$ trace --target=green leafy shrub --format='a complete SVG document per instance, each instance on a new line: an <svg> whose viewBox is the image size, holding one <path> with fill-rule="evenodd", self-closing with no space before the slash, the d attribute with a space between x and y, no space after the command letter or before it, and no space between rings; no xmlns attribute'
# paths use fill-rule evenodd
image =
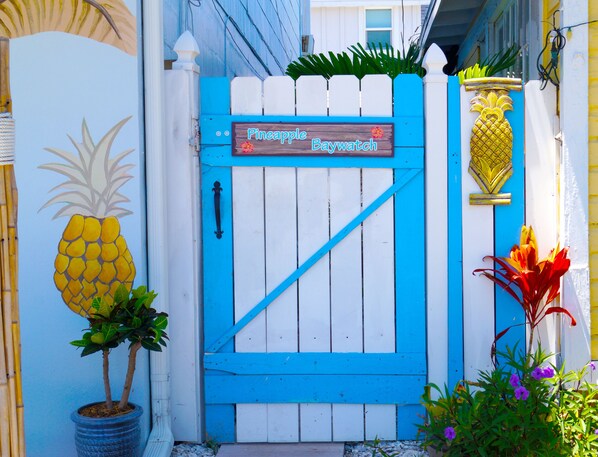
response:
<svg viewBox="0 0 598 457"><path fill-rule="evenodd" d="M124 286L119 286L114 295L114 300L111 304L102 297L95 297L92 302L92 311L87 319L89 324L88 328L84 329L82 339L70 342L75 346L83 349L80 356L84 357L101 351L103 355L103 380L106 399L105 408L108 412L114 410L115 414L126 409L132 385L138 351L143 348L153 351L161 351L168 337L165 331L168 323L167 314L156 310L151 305L157 295L154 291L147 291L146 287L142 286L132 290L130 294ZM129 360L122 395L117 406L113 405L109 375L109 357L110 351L125 342L129 342Z"/></svg>
<svg viewBox="0 0 598 457"><path fill-rule="evenodd" d="M524 356L511 351L501 355L505 364L491 371L482 371L475 383L461 383L451 392L446 386L443 392L432 383L421 399L428 412L427 420L419 427L425 435L424 445L444 452L446 456L528 457L593 456L598 455L598 412L597 408L598 392L595 386L583 381L587 368L578 372L564 372L547 363L548 357L539 350L530 356ZM433 399L430 389L439 393L439 399Z"/></svg>

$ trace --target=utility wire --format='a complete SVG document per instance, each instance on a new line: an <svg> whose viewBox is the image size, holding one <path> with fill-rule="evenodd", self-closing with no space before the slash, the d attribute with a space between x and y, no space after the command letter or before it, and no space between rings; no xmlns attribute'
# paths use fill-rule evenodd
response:
<svg viewBox="0 0 598 457"><path fill-rule="evenodd" d="M556 27L556 14L561 12L558 10L553 14L552 23L552 29L546 34L544 46L538 56L536 64L540 79L542 81L541 90L545 88L549 82L558 88L560 84L558 73L558 67L559 57L566 44L567 40L563 33L564 30L570 31L573 28L598 22L598 20L593 20L572 25ZM549 51L550 59L545 67L542 62L543 56Z"/></svg>

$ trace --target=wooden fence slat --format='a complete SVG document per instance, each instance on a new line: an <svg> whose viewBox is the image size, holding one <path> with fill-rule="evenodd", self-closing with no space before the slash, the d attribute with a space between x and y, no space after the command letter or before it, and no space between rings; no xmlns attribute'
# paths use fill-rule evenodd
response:
<svg viewBox="0 0 598 457"><path fill-rule="evenodd" d="M296 208L296 173L294 168L266 168L265 174L266 276L267 293L271 291L291 273L297 268L297 260L296 243L297 239ZM289 286L267 309L267 352L296 352L298 348L297 327L297 287L296 283ZM284 442L299 441L298 411L298 404L268 404L268 442Z"/></svg>
<svg viewBox="0 0 598 457"><path fill-rule="evenodd" d="M328 111L327 102L327 81L321 76L303 76L296 80L296 113L298 116L315 115L326 115Z"/></svg>
<svg viewBox="0 0 598 457"><path fill-rule="evenodd" d="M263 199L264 191L264 170L260 167L234 167L232 171L234 192L233 211L233 221L234 245L233 249L234 267L234 301L236 322L246 314L253 306L265 296L264 215ZM267 409L266 405L252 405L238 404L236 410L237 442L267 441ZM259 315L235 336L235 352L266 352L266 312L262 311Z"/></svg>
<svg viewBox="0 0 598 457"><path fill-rule="evenodd" d="M296 186L296 171L292 168L265 168L265 189L266 275L266 287L268 293L274 288L289 274L297 268L297 253L296 249L297 237L296 207L297 203ZM267 320L267 352L298 352L298 339L297 284L293 284L266 310ZM268 412L267 425L269 442L290 442L299 440L299 409L297 404L267 404ZM295 115L295 94L293 80L288 77L270 77L264 81L264 115Z"/></svg>
<svg viewBox="0 0 598 457"><path fill-rule="evenodd" d="M470 145L471 131L478 113L470 113L470 100L476 94L467 91L461 85L461 146L462 156L461 160L462 190L463 287L464 339L464 375L467 380L476 379L479 370L490 369L492 365L490 356L491 346L494 336L494 289L492 281L471 274L474 269L493 265L483 262L483 256L494 254L494 210L492 206L473 206L469 204L469 193L480 193L479 187L468 172L470 157Z"/></svg>
<svg viewBox="0 0 598 457"><path fill-rule="evenodd" d="M233 227L235 231L234 268L235 297L239 297L239 304L235 303L235 317L237 322L252 306L251 305L263 297L265 292L264 215L263 199L264 193L264 168L254 168L248 172L241 167L233 167L234 204L233 209ZM268 441L267 423L268 411L267 405L246 404L237 404L236 409L236 424L237 442L256 441ZM231 80L231 114L258 115L263 114L262 81L256 77L242 77ZM235 352L258 352L267 350L266 321L266 312L264 311L247 325L253 329L247 336L253 340L244 339L235 348ZM237 281L241 283L237 290ZM237 242L236 235L241 237ZM245 290L252 287L253 291ZM255 284L249 281L255 279ZM248 225L244 226L245 221Z"/></svg>
<svg viewBox="0 0 598 457"><path fill-rule="evenodd" d="M352 232L336 247L331 252L331 318L332 352L363 352L363 325L361 232L357 229ZM361 206L361 169L330 169L330 219L331 233L335 233L360 212ZM329 116L349 115L360 116L359 104L353 101L359 100L359 81L353 77L334 76L329 80L330 103ZM333 404L333 441L360 440L364 438L364 406L360 404L350 405L341 405Z"/></svg>
<svg viewBox="0 0 598 457"><path fill-rule="evenodd" d="M558 239L557 230L557 211L558 207L557 176L558 160L557 144L555 138L555 124L557 95L555 86L549 85L540 91L540 81L529 81L525 86L525 166L526 224L534 227L539 250L539 256L544 258L556 244ZM538 336L542 343L543 350L554 355L558 352L557 314L548 317L538 326ZM591 257L597 255L591 252Z"/></svg>
<svg viewBox="0 0 598 457"><path fill-rule="evenodd" d="M363 267L364 301L363 305L364 327L364 352L389 353L395 352L395 279L394 264L395 260L394 231L394 199L386 203L363 223ZM387 75L368 75L361 80L361 116L392 116L392 81ZM396 405L381 405L365 404L365 439L377 438L388 440L396 439ZM362 169L363 205L367 205L393 183L393 169Z"/></svg>
<svg viewBox="0 0 598 457"><path fill-rule="evenodd" d="M306 352L294 353L290 352L272 353L238 353L220 353L206 354L204 361L206 369L221 371L238 375L249 374L334 374L343 375L356 374L391 375L399 373L403 375L426 375L426 364L421 355L409 352L401 353L350 353Z"/></svg>
<svg viewBox="0 0 598 457"><path fill-rule="evenodd" d="M331 350L330 333L330 286L329 255L327 254L299 279L300 311L299 316L300 351L313 350L327 352ZM328 169L322 169L313 171L300 167L297 172L298 186L298 221L300 234L298 252L300 263L304 261L329 239L328 202L329 196ZM332 441L332 404L300 404L300 417L301 441ZM302 77L297 80L297 97L296 115L317 115L326 116L328 111L326 100L327 96L327 82L323 77Z"/></svg>
<svg viewBox="0 0 598 457"><path fill-rule="evenodd" d="M301 352L331 352L330 333L330 286L329 255L325 255L309 270L302 275L298 282L299 290L299 347ZM298 211L298 257L300 265L329 240L328 199L328 169L297 169ZM331 404L300 404L301 424L301 441L311 442L330 441L332 437L331 422Z"/></svg>
<svg viewBox="0 0 598 457"><path fill-rule="evenodd" d="M231 81L231 114L262 114L263 110L262 101L262 81L256 77L237 77Z"/></svg>

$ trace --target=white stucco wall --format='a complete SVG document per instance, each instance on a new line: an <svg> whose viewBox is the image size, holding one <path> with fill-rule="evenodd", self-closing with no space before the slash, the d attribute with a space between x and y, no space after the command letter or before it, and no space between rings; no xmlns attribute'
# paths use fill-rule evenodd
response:
<svg viewBox="0 0 598 457"><path fill-rule="evenodd" d="M27 455L33 457L75 457L74 426L70 419L70 413L84 404L104 399L101 354L80 358L81 351L70 345L70 341L80 338L87 321L67 308L53 282L54 264L58 243L69 218L53 218L60 204L39 211L51 195L50 190L65 179L56 173L38 168L42 164L62 161L43 149L50 147L76 152L67 135L81 143L81 120L86 120L93 138L96 142L113 126L125 117L132 116L116 138L112 148L113 155L132 147L135 151L122 161L133 165L132 178L121 190L132 201L123 204L134 213L121 219L121 228L137 267L136 285L146 284L145 225L145 201L143 185L143 123L140 99L139 55L132 56L105 44L65 33L49 32L11 40L10 74L14 113L17 127L16 175L19 192L19 280L23 382ZM139 353L131 400L144 408L142 435L144 443L148 436L150 423L148 361L146 350ZM111 363L113 395L119 399L126 369L127 354L125 346L113 352ZM129 9L136 15L137 0L126 0Z"/></svg>
<svg viewBox="0 0 598 457"><path fill-rule="evenodd" d="M395 49L402 49L407 47L411 38L416 39L421 30L421 6L429 4L429 0L420 0L404 1L404 27L400 0L367 2L363 1L337 1L315 0L311 2L311 31L314 37L314 53L327 52L343 52L350 46L359 42L365 45L366 40L365 23L365 8L392 8L392 44Z"/></svg>

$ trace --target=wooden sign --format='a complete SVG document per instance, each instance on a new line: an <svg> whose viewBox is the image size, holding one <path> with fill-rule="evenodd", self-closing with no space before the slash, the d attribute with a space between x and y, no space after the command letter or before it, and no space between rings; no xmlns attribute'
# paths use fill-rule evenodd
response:
<svg viewBox="0 0 598 457"><path fill-rule="evenodd" d="M390 123L373 124L367 123L233 123L233 156L351 156L394 157L394 125Z"/></svg>

